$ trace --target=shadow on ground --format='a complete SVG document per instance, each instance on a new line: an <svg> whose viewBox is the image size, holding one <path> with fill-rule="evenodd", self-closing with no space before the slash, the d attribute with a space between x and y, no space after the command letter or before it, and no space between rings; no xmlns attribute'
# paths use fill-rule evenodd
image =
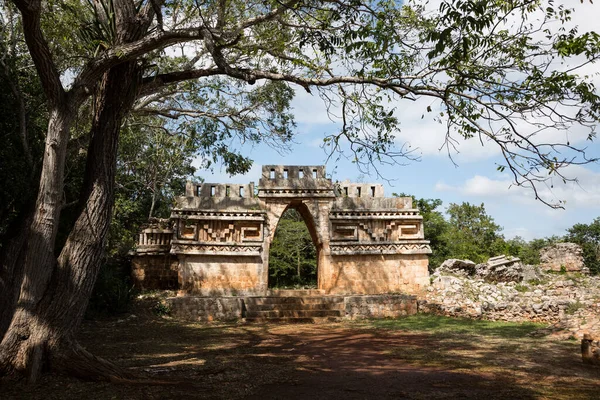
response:
<svg viewBox="0 0 600 400"><path fill-rule="evenodd" d="M30 387L20 382L2 381L3 398L94 399L333 399L480 399L597 398L600 391L600 369L591 369L582 365L576 342L559 342L529 335L540 326L529 324L502 324L424 316L396 320L318 325L216 325L184 324L155 317L147 317L85 322L80 335L81 342L91 351L130 369L144 379L134 384L91 383L53 375L46 376L38 386Z"/></svg>

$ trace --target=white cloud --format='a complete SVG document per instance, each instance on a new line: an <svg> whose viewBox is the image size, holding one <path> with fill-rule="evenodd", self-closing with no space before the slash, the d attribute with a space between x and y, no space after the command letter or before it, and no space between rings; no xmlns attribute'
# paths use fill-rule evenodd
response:
<svg viewBox="0 0 600 400"><path fill-rule="evenodd" d="M262 165L254 163L248 172L244 174L239 174L231 176L225 172L225 168L223 167L217 169L213 172L206 170L202 170L200 176L204 179L206 183L227 183L246 184L253 181L258 185L258 180L261 176L262 172Z"/></svg>
<svg viewBox="0 0 600 400"><path fill-rule="evenodd" d="M582 208L600 210L600 174L582 166L571 165L563 170L564 176L577 180L564 182L559 178L554 178L537 187L539 197L551 203L556 203L563 200L567 209ZM514 186L511 180L506 178L494 179L480 175L476 175L458 185L449 185L442 181L435 184L435 190L439 192L455 192L468 198L491 199L501 199L506 202L523 205L527 204L531 205L535 203L534 193L530 189Z"/></svg>
<svg viewBox="0 0 600 400"><path fill-rule="evenodd" d="M518 236L527 241L529 241L537 237L537 235L529 229L524 227L515 227L513 228L504 230L503 233L506 238L513 238L517 236Z"/></svg>
<svg viewBox="0 0 600 400"><path fill-rule="evenodd" d="M294 86L295 92L295 96L291 104L296 122L310 126L315 125L330 124L334 123L327 112L326 104L319 96L316 90L311 94L298 86Z"/></svg>

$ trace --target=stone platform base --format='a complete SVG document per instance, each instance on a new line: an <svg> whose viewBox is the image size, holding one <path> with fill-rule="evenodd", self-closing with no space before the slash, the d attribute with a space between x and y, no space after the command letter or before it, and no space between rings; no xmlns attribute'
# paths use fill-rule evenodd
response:
<svg viewBox="0 0 600 400"><path fill-rule="evenodd" d="M352 295L328 296L311 294L303 296L278 294L274 296L256 297L209 297L187 296L167 298L165 301L170 309L170 314L176 319L199 322L226 321L242 320L249 322L327 322L345 319L350 320L369 318L394 318L417 313L417 296L405 295Z"/></svg>

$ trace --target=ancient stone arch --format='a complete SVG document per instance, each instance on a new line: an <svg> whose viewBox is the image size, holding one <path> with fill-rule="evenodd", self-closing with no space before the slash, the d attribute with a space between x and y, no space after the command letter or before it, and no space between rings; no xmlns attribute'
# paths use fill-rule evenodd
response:
<svg viewBox="0 0 600 400"><path fill-rule="evenodd" d="M316 251L317 261L317 282L319 282L321 277L319 276L320 268L320 261L319 259L324 242L325 241L316 224L319 219L312 216L320 211L315 207L312 200L308 199L301 200L295 199L281 199L273 202L266 206L271 211L267 213L269 234L266 241L265 254L267 258L265 261L267 268L265 268L266 275L264 278L268 285L269 273L268 269L271 245L274 239L275 233L281 218L287 209L294 209L299 212L302 217L310 235Z"/></svg>
<svg viewBox="0 0 600 400"><path fill-rule="evenodd" d="M169 253L172 258L167 269L177 275L178 287L183 293L205 295L263 295L267 293L268 281L269 249L280 218L287 208L294 207L302 214L317 250L318 262L318 287L325 294L371 294L397 292L414 293L429 283L428 268L429 241L424 240L422 218L409 197L384 198L382 185L345 182L336 185L326 177L325 166L293 166L267 165L262 167L262 173L256 193L254 183L244 185L209 183L196 184L188 182L185 196L179 198L171 216L172 230L148 228L141 233L134 268L134 278L141 287L150 270L161 270L155 259Z"/></svg>

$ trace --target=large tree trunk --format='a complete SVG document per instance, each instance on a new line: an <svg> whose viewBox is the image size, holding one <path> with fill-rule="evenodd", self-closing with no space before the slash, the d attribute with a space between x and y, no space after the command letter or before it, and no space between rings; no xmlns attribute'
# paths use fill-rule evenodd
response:
<svg viewBox="0 0 600 400"><path fill-rule="evenodd" d="M63 174L69 131L74 115L68 107L51 110L44 155L43 168L41 174L39 190L34 210L24 230L14 237L2 260L2 273L7 285L11 286L7 293L2 293L3 303L9 309L2 312L0 322L1 334L5 333L7 321L12 318L15 300L18 299L18 307L25 313L31 313L46 289L52 270L52 266L56 261L54 253L54 243L56 236L62 200ZM0 353L0 364L2 361L2 353Z"/></svg>
<svg viewBox="0 0 600 400"><path fill-rule="evenodd" d="M45 222L52 221L52 226L57 225L60 200L60 192L53 198L56 202L38 202L25 253L23 281L16 309L9 327L0 345L0 370L25 373L30 381L35 381L45 365L51 365L53 369L65 370L76 375L93 379L119 379L126 375L118 368L89 354L76 343L74 335L82 319L100 267L105 239L109 228L114 199L113 195L119 130L124 116L132 107L141 73L135 62L127 62L114 67L104 74L97 91L97 98L88 154L82 200L83 208L58 259L54 255L52 248L56 232L46 227ZM47 187L43 176L41 188ZM62 188L62 183L50 187Z"/></svg>
<svg viewBox="0 0 600 400"><path fill-rule="evenodd" d="M29 206L24 208L19 216L13 222L9 228L9 232L4 239L7 244L0 254L0 339L4 337L14 313L16 303L18 299L20 286L18 283L22 281L23 264L18 262L23 256L28 230L33 218L33 203Z"/></svg>

